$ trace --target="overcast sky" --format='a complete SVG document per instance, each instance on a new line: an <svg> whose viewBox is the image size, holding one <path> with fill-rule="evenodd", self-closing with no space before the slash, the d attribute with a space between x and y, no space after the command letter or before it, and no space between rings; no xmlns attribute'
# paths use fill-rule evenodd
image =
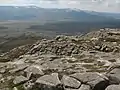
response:
<svg viewBox="0 0 120 90"><path fill-rule="evenodd" d="M120 0L0 0L0 5L34 5L46 8L75 8L85 10L99 11L110 12L119 12L120 14Z"/></svg>

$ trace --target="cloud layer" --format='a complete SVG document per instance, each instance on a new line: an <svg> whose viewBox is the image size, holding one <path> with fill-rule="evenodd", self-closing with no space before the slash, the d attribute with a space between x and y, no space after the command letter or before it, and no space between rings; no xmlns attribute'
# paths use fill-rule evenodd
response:
<svg viewBox="0 0 120 90"><path fill-rule="evenodd" d="M34 5L46 8L74 8L88 10L100 11L113 12L120 12L120 0L0 0L0 5Z"/></svg>

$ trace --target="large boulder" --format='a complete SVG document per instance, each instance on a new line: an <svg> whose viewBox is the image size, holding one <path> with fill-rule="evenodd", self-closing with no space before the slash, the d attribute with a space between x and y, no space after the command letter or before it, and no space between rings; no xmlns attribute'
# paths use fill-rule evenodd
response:
<svg viewBox="0 0 120 90"><path fill-rule="evenodd" d="M58 76L58 73L53 73L50 75L45 75L41 77L36 80L36 85L32 88L37 88L39 90L39 89L46 90L63 90L63 86L62 86Z"/></svg>
<svg viewBox="0 0 120 90"><path fill-rule="evenodd" d="M111 85L109 86L104 90L120 90L120 85Z"/></svg>
<svg viewBox="0 0 120 90"><path fill-rule="evenodd" d="M24 72L26 72L28 78L30 78L32 74L33 75L44 75L44 72L42 71L42 67L35 65L33 65L29 67L24 70Z"/></svg>
<svg viewBox="0 0 120 90"><path fill-rule="evenodd" d="M114 69L110 71L107 75L108 79L109 77L110 83L111 84L120 84L120 68L114 68Z"/></svg>
<svg viewBox="0 0 120 90"><path fill-rule="evenodd" d="M13 73L15 73L21 71L22 71L30 65L24 64L18 64L14 66L16 67L8 72Z"/></svg>
<svg viewBox="0 0 120 90"><path fill-rule="evenodd" d="M88 72L90 73L76 73L72 75L69 75L74 78L75 78L83 83L91 86L93 90L104 90L108 85L109 84L107 78L105 76L101 76L100 74L92 72Z"/></svg>
<svg viewBox="0 0 120 90"><path fill-rule="evenodd" d="M13 79L13 84L16 84L14 85L19 84L26 82L28 79L26 77L22 76L16 76L14 80Z"/></svg>
<svg viewBox="0 0 120 90"><path fill-rule="evenodd" d="M82 83L74 78L64 75L62 78L62 82L65 87L70 87L76 89L80 87L81 84Z"/></svg>

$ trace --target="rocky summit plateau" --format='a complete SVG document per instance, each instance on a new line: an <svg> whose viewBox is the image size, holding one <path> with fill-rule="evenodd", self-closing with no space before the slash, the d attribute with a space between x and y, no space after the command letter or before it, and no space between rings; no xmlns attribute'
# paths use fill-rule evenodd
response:
<svg viewBox="0 0 120 90"><path fill-rule="evenodd" d="M8 52L0 55L0 90L120 90L120 30L118 29L102 29L98 31L93 31L89 33L83 35L75 36L70 36L60 35L50 40L48 39L44 39L40 40L33 44L26 45L15 48Z"/></svg>

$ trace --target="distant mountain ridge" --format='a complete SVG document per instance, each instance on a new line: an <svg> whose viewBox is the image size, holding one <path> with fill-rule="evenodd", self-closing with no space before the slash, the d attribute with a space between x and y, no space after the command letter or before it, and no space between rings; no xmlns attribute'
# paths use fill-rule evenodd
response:
<svg viewBox="0 0 120 90"><path fill-rule="evenodd" d="M104 12L99 12L91 11L87 11L90 13L96 15L104 16L108 17L112 17L116 19L120 19L120 13L116 13Z"/></svg>
<svg viewBox="0 0 120 90"><path fill-rule="evenodd" d="M116 16L117 15L119 17L120 14L116 14L115 15L111 13L110 18L109 15L103 13L93 12L95 13L91 12L88 12L80 10L64 9L47 9L34 6L27 6L29 7L25 6L0 6L0 20L33 20L48 21L73 21L88 22L94 22L109 21L116 20L116 18L112 16Z"/></svg>

